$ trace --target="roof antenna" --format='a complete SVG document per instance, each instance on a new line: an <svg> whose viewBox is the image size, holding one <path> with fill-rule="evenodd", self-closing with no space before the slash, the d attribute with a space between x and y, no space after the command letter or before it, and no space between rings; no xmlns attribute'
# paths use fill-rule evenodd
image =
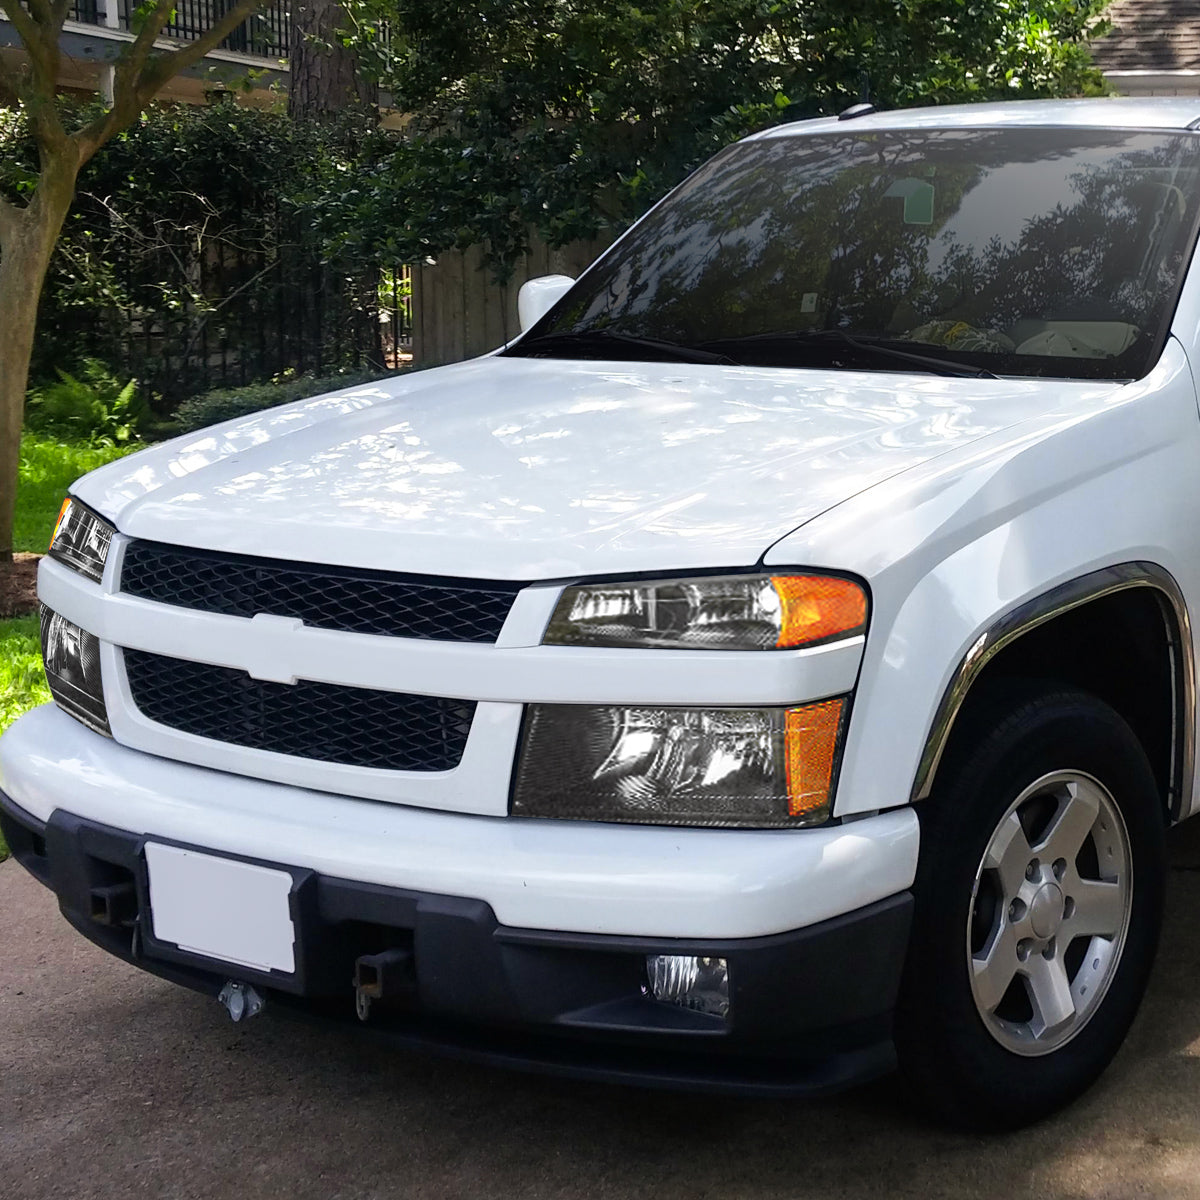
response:
<svg viewBox="0 0 1200 1200"><path fill-rule="evenodd" d="M838 116L839 121L850 120L877 112L876 106L870 99L870 83L868 71L863 70L860 74L860 95L859 102L840 112Z"/></svg>
<svg viewBox="0 0 1200 1200"><path fill-rule="evenodd" d="M870 81L868 72L864 69L860 74L860 95L859 102L840 112L838 116L839 121L850 120L876 112L876 106L870 101Z"/></svg>

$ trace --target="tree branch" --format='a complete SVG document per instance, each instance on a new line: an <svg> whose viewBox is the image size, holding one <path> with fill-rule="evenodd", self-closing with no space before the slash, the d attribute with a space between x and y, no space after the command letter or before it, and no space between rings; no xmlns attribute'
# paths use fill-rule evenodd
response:
<svg viewBox="0 0 1200 1200"><path fill-rule="evenodd" d="M276 259L268 264L228 295L201 316L180 356L181 361L186 364L195 345L212 317L241 293L248 289L261 278L278 267L281 263Z"/></svg>
<svg viewBox="0 0 1200 1200"><path fill-rule="evenodd" d="M128 126L145 106L167 82L215 48L262 5L265 0L243 0L228 12L200 38L175 51L163 52L156 58L149 59L155 41L173 10L173 0L159 0L152 18L143 28L128 53L116 67L113 108L72 135L85 162L118 131Z"/></svg>
<svg viewBox="0 0 1200 1200"><path fill-rule="evenodd" d="M163 55L149 64L144 74L144 86L150 90L141 103L146 102L172 78L198 61L214 49L259 9L263 6L264 0L241 0L238 4L227 12L218 23L211 27L203 36L180 49Z"/></svg>
<svg viewBox="0 0 1200 1200"><path fill-rule="evenodd" d="M15 27L32 69L32 88L26 86L28 80L0 60L0 82L13 91L26 107L43 164L47 154L61 148L68 136L62 125L55 96L59 69L58 27L37 20L16 0L7 0L4 11Z"/></svg>
<svg viewBox="0 0 1200 1200"><path fill-rule="evenodd" d="M49 23L49 13L46 9L47 20L44 22L24 9L19 0L5 0L3 11L16 30L21 41L28 54L40 83L47 63L45 31ZM51 87L55 81L51 79Z"/></svg>
<svg viewBox="0 0 1200 1200"><path fill-rule="evenodd" d="M20 210L10 202L0 196L0 249L15 235L20 216Z"/></svg>
<svg viewBox="0 0 1200 1200"><path fill-rule="evenodd" d="M50 25L53 19L52 15L51 6L46 0L29 0L29 7L34 19L38 24L45 25ZM20 0L14 0L14 2L19 4Z"/></svg>
<svg viewBox="0 0 1200 1200"><path fill-rule="evenodd" d="M26 51L32 71L32 89L27 88L23 79L6 69L0 74L0 78L26 105L40 153L61 147L67 136L60 119L56 96L61 58L59 43L62 20L56 20L44 0L30 0L34 5L34 16L25 10L18 0L5 0L5 11L12 22ZM37 15L44 9L47 20L40 20Z"/></svg>
<svg viewBox="0 0 1200 1200"><path fill-rule="evenodd" d="M138 85L155 42L169 20L174 7L173 0L157 0L154 8L137 34L134 41L120 57L116 66L114 85L114 110L121 109L136 98Z"/></svg>

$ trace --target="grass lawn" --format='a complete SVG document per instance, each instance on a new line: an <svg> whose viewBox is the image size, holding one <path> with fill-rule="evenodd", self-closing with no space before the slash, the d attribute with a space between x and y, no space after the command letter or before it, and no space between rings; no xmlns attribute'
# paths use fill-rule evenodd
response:
<svg viewBox="0 0 1200 1200"><path fill-rule="evenodd" d="M83 474L139 447L98 449L27 434L22 439L14 550L41 553L46 549L61 502L70 484ZM37 617L31 616L0 621L0 732L25 711L50 699L41 667ZM8 849L0 836L0 862L8 856Z"/></svg>
<svg viewBox="0 0 1200 1200"><path fill-rule="evenodd" d="M41 664L37 616L29 616L0 621L0 731L5 728L25 711L50 699ZM0 862L8 857L8 848L0 835Z"/></svg>
<svg viewBox="0 0 1200 1200"><path fill-rule="evenodd" d="M62 442L27 433L22 437L20 472L14 539L14 550L43 553L46 549L60 506L68 488L78 477L141 446L100 448Z"/></svg>

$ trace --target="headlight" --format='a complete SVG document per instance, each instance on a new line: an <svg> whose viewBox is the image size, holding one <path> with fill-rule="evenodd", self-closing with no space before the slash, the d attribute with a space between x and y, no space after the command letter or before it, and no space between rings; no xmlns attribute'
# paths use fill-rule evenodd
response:
<svg viewBox="0 0 1200 1200"><path fill-rule="evenodd" d="M98 516L75 500L68 498L61 507L48 552L50 557L61 562L98 583L102 578L106 559L114 530Z"/></svg>
<svg viewBox="0 0 1200 1200"><path fill-rule="evenodd" d="M816 575L742 575L578 586L566 588L547 627L543 643L588 646L655 647L683 649L756 650L795 648L864 632L867 618L867 598L862 586L846 578Z"/></svg>
<svg viewBox="0 0 1200 1200"><path fill-rule="evenodd" d="M824 821L829 814L846 705L844 697L795 708L704 709L565 705L530 705L512 805L512 814L523 816L668 825L774 827L806 826Z"/></svg>
<svg viewBox="0 0 1200 1200"><path fill-rule="evenodd" d="M98 639L42 604L40 608L42 653L47 681L53 698L63 710L97 732L111 737L103 695Z"/></svg>

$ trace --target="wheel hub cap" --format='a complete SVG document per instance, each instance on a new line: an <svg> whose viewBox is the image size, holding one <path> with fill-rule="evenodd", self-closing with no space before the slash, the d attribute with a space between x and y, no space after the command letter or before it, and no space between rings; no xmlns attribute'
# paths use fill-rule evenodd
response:
<svg viewBox="0 0 1200 1200"><path fill-rule="evenodd" d="M1047 883L1037 890L1029 907L1029 921L1033 934L1040 939L1050 939L1058 933L1063 921L1066 899L1060 887L1054 883Z"/></svg>

